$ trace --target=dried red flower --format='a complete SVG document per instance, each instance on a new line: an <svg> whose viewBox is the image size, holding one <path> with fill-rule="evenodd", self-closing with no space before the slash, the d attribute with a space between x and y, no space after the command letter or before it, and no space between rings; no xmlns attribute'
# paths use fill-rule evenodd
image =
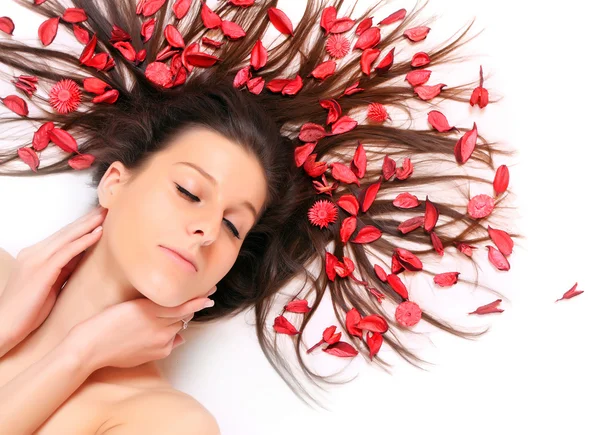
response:
<svg viewBox="0 0 600 435"><path fill-rule="evenodd" d="M494 199L488 195L484 194L480 194L473 197L469 202L467 207L467 211L469 215L473 218L477 219L486 217L490 215L493 210L494 206Z"/></svg>
<svg viewBox="0 0 600 435"><path fill-rule="evenodd" d="M394 59L395 47L392 47L392 48L384 57L375 68L376 72L379 74L383 74L387 72L391 67L393 64Z"/></svg>
<svg viewBox="0 0 600 435"><path fill-rule="evenodd" d="M473 314L482 315L496 313L502 313L504 310L496 307L501 303L502 299L498 299L488 304L479 307L474 311L467 314L471 315Z"/></svg>
<svg viewBox="0 0 600 435"><path fill-rule="evenodd" d="M502 165L497 168L495 175L493 183L493 187L495 192L495 195L499 195L503 193L507 190L509 182L509 171L507 165Z"/></svg>
<svg viewBox="0 0 600 435"><path fill-rule="evenodd" d="M474 121L473 128L464 134L457 142L454 149L454 152L457 163L462 164L466 163L471 156L475 148L478 135L477 124Z"/></svg>
<svg viewBox="0 0 600 435"><path fill-rule="evenodd" d="M490 245L487 245L488 251L488 259L497 269L502 271L506 271L510 270L510 265L508 261L504 255L498 250L494 247Z"/></svg>
<svg viewBox="0 0 600 435"><path fill-rule="evenodd" d="M151 82L156 84L160 86L166 87L170 83L172 79L172 74L170 68L165 64L161 62L153 62L148 64L145 71L145 75Z"/></svg>
<svg viewBox="0 0 600 435"><path fill-rule="evenodd" d="M0 99L5 106L12 111L17 114L21 116L27 116L29 113L28 106L25 100L20 97L16 95L9 95L5 97Z"/></svg>
<svg viewBox="0 0 600 435"><path fill-rule="evenodd" d="M273 327L276 332L288 335L295 335L300 332L282 315L275 317Z"/></svg>
<svg viewBox="0 0 600 435"><path fill-rule="evenodd" d="M301 167L306 161L308 157L314 150L316 146L316 142L310 142L295 148L295 162L297 167Z"/></svg>
<svg viewBox="0 0 600 435"><path fill-rule="evenodd" d="M473 90L470 100L470 105L473 106L476 104L478 104L480 108L485 108L489 101L489 94L487 89L483 87L483 76L482 67L480 64L480 85Z"/></svg>
<svg viewBox="0 0 600 435"><path fill-rule="evenodd" d="M0 17L0 31L1 31L9 35L13 35L13 33L15 26L13 20L9 17L3 16L5 17Z"/></svg>
<svg viewBox="0 0 600 435"><path fill-rule="evenodd" d="M141 30L142 41L145 43L150 39L153 33L156 21L156 18L152 18L142 23Z"/></svg>
<svg viewBox="0 0 600 435"><path fill-rule="evenodd" d="M284 308L287 311L297 313L305 313L310 312L311 308L311 307L308 306L308 301L304 299L298 299L300 300L295 300L288 303Z"/></svg>
<svg viewBox="0 0 600 435"><path fill-rule="evenodd" d="M249 79L246 85L247 85L249 91L254 94L257 95L261 93L264 87L265 83L264 79L261 77L256 77Z"/></svg>
<svg viewBox="0 0 600 435"><path fill-rule="evenodd" d="M382 181L382 177L380 177L378 181L372 184L366 189L363 202L362 203L362 211L367 212L373 203L380 188Z"/></svg>
<svg viewBox="0 0 600 435"><path fill-rule="evenodd" d="M394 255L399 261L402 266L408 270L413 271L417 271L422 270L423 265L419 258L411 252L403 248L394 248Z"/></svg>
<svg viewBox="0 0 600 435"><path fill-rule="evenodd" d="M380 50L376 48L368 48L363 51L360 60L361 70L365 75L369 76L370 74L372 65L379 55L380 54Z"/></svg>
<svg viewBox="0 0 600 435"><path fill-rule="evenodd" d="M232 40L236 40L246 36L246 33L242 27L235 23L227 20L222 20L221 25L221 29L226 37Z"/></svg>
<svg viewBox="0 0 600 435"><path fill-rule="evenodd" d="M388 274L386 277L386 282L391 286L393 290L397 293L405 300L409 299L408 291L405 285L397 275L393 274Z"/></svg>
<svg viewBox="0 0 600 435"><path fill-rule="evenodd" d="M87 20L87 15L84 9L78 8L66 8L63 14L62 19L67 22L72 23L78 23Z"/></svg>
<svg viewBox="0 0 600 435"><path fill-rule="evenodd" d="M39 158L36 152L30 147L22 147L17 150L18 157L29 166L32 171L37 172L40 163Z"/></svg>
<svg viewBox="0 0 600 435"><path fill-rule="evenodd" d="M269 19L276 29L280 31L283 34L293 36L293 26L288 16L281 10L274 7L270 7L267 12Z"/></svg>
<svg viewBox="0 0 600 435"><path fill-rule="evenodd" d="M358 355L358 351L350 344L345 342L340 341L335 343L323 349L323 351L331 355L341 357L353 357Z"/></svg>
<svg viewBox="0 0 600 435"><path fill-rule="evenodd" d="M371 360L379 351L383 342L382 334L375 332L368 332L366 338L366 342L369 349L369 355Z"/></svg>
<svg viewBox="0 0 600 435"><path fill-rule="evenodd" d="M415 230L420 227L424 225L424 216L416 216L404 221L396 228L404 234L408 233Z"/></svg>
<svg viewBox="0 0 600 435"><path fill-rule="evenodd" d="M340 230L340 239L342 243L346 244L353 234L356 229L357 225L357 219L355 216L351 216L343 220Z"/></svg>
<svg viewBox="0 0 600 435"><path fill-rule="evenodd" d="M427 98L429 95L427 92L431 92L431 90L425 87L426 93L423 92L423 88L419 87L423 85L429 80L432 72L433 71L425 69L421 70L417 70L411 71L406 75L405 81L408 81L410 85L414 88L418 88L420 92L424 94Z"/></svg>
<svg viewBox="0 0 600 435"><path fill-rule="evenodd" d="M345 194L340 197L337 202L338 206L350 214L354 216L358 215L359 207L359 203L355 196L351 194Z"/></svg>
<svg viewBox="0 0 600 435"><path fill-rule="evenodd" d="M409 301L404 301L397 306L395 312L395 317L399 325L405 327L411 327L416 325L420 320L422 316L422 312L419 306L415 302Z"/></svg>
<svg viewBox="0 0 600 435"><path fill-rule="evenodd" d="M379 315L369 315L364 317L360 320L356 326L360 329L369 331L374 332L383 333L388 332L389 326L385 318Z"/></svg>
<svg viewBox="0 0 600 435"><path fill-rule="evenodd" d="M386 155L384 158L382 165L382 170L383 176L386 181L390 180L392 176L394 176L396 169L396 161L390 158Z"/></svg>
<svg viewBox="0 0 600 435"><path fill-rule="evenodd" d="M428 196L426 196L426 201L424 221L424 228L426 232L431 232L435 226L438 220L439 216L439 212L437 208L433 203L429 201Z"/></svg>
<svg viewBox="0 0 600 435"><path fill-rule="evenodd" d="M51 89L49 93L49 101L51 106L59 113L64 114L75 111L78 107L81 101L81 92L77 84L72 79L63 79L56 83Z"/></svg>
<svg viewBox="0 0 600 435"><path fill-rule="evenodd" d="M404 34L407 38L413 42L416 42L424 40L428 34L430 30L430 28L426 26L419 26L409 29L405 30Z"/></svg>
<svg viewBox="0 0 600 435"><path fill-rule="evenodd" d="M438 96L441 92L442 88L447 85L441 83L434 85L424 85L418 86L414 88L415 93L424 101L428 101Z"/></svg>
<svg viewBox="0 0 600 435"><path fill-rule="evenodd" d="M105 103L112 104L116 102L118 98L119 94L119 91L115 89L111 89L93 98L92 101L94 103Z"/></svg>
<svg viewBox="0 0 600 435"><path fill-rule="evenodd" d="M268 53L261 40L259 38L252 49L250 63L253 69L257 70L265 66L268 58Z"/></svg>
<svg viewBox="0 0 600 435"><path fill-rule="evenodd" d="M368 48L372 48L380 42L381 36L380 29L377 27L371 27L363 32L359 37L355 44L354 49L359 49L364 50Z"/></svg>
<svg viewBox="0 0 600 435"><path fill-rule="evenodd" d="M345 133L354 129L358 124L358 122L349 116L341 116L332 126L331 131L331 135L336 135Z"/></svg>
<svg viewBox="0 0 600 435"><path fill-rule="evenodd" d="M308 75L320 80L324 80L334 74L337 66L336 62L333 60L328 60L316 66L314 70Z"/></svg>
<svg viewBox="0 0 600 435"><path fill-rule="evenodd" d="M333 99L327 99L325 100L320 100L319 102L322 108L329 110L326 122L327 125L337 121L340 116L342 111L341 107L337 101Z"/></svg>
<svg viewBox="0 0 600 435"><path fill-rule="evenodd" d="M347 55L350 49L350 44L349 40L345 37L339 34L334 34L329 37L326 44L326 50L328 54L332 57L337 59L342 58Z"/></svg>
<svg viewBox="0 0 600 435"><path fill-rule="evenodd" d="M490 237L501 253L506 256L509 256L512 252L514 246L514 242L508 233L502 230L495 229L488 225L487 229Z"/></svg>
<svg viewBox="0 0 600 435"><path fill-rule="evenodd" d="M401 167L396 169L395 175L397 180L403 180L407 179L412 175L414 168L410 158L404 158L403 163Z"/></svg>
<svg viewBox="0 0 600 435"><path fill-rule="evenodd" d="M572 298L584 292L580 290L576 290L578 283L576 282L568 291L564 293L562 297L556 300L555 302Z"/></svg>
<svg viewBox="0 0 600 435"><path fill-rule="evenodd" d="M78 41L82 44L86 45L89 42L90 36L88 31L84 29L80 26L76 24L73 24L73 29L74 35Z"/></svg>
<svg viewBox="0 0 600 435"><path fill-rule="evenodd" d="M312 225L319 226L321 229L336 221L338 213L337 208L334 203L328 200L320 200L315 202L308 212L308 216L309 220Z"/></svg>
<svg viewBox="0 0 600 435"><path fill-rule="evenodd" d="M333 162L335 163L331 163L332 173L333 178L343 183L349 184L356 183L360 188L360 182L353 171L349 168L343 164L338 162Z"/></svg>
<svg viewBox="0 0 600 435"><path fill-rule="evenodd" d="M83 170L88 168L92 165L95 160L94 156L90 154L80 154L68 159L68 163L71 168L75 170Z"/></svg>
<svg viewBox="0 0 600 435"><path fill-rule="evenodd" d="M436 110L433 110L428 113L428 122L439 132L446 132L455 128L449 125L448 121L445 115L440 112Z"/></svg>
<svg viewBox="0 0 600 435"><path fill-rule="evenodd" d="M370 243L374 241L379 239L382 235L382 231L375 227L370 225L367 225L361 229L353 240L351 240L352 243L356 243L363 244Z"/></svg>
<svg viewBox="0 0 600 435"><path fill-rule="evenodd" d="M372 17L368 17L364 19L358 24L358 25L354 33L359 37L362 33L373 25L373 21Z"/></svg>
<svg viewBox="0 0 600 435"><path fill-rule="evenodd" d="M39 26L38 31L38 36L41 42L45 47L52 43L56 36L58 28L59 21L59 17L54 17L46 20Z"/></svg>
<svg viewBox="0 0 600 435"><path fill-rule="evenodd" d="M361 142L359 141L352 160L350 166L353 173L359 178L364 177L367 167L367 159L366 152Z"/></svg>
<svg viewBox="0 0 600 435"><path fill-rule="evenodd" d="M407 11L403 8L391 14L387 17L378 23L378 25L385 25L393 23L401 20L405 18Z"/></svg>
<svg viewBox="0 0 600 435"><path fill-rule="evenodd" d="M428 54L424 52L419 52L414 54L411 60L411 66L414 67L419 67L424 66L430 63L430 58Z"/></svg>
<svg viewBox="0 0 600 435"><path fill-rule="evenodd" d="M390 117L386 109L382 104L378 103L370 103L368 107L367 114L367 118L371 121L379 123L382 123L389 119Z"/></svg>
<svg viewBox="0 0 600 435"><path fill-rule="evenodd" d="M209 29L217 28L221 26L222 22L221 18L207 6L206 2L203 2L201 9L201 18L205 26Z"/></svg>
<svg viewBox="0 0 600 435"><path fill-rule="evenodd" d="M458 281L459 272L444 272L446 273L441 273L434 276L434 282L438 285L444 287L448 287L453 285L457 283Z"/></svg>
<svg viewBox="0 0 600 435"><path fill-rule="evenodd" d="M50 141L49 135L49 131L55 127L53 122L49 121L40 126L33 135L32 144L32 148L37 151L41 151L47 147Z"/></svg>
<svg viewBox="0 0 600 435"><path fill-rule="evenodd" d="M177 18L177 19L181 19L186 16L189 11L192 1L193 0L178 0L173 4L172 8L173 12Z"/></svg>
<svg viewBox="0 0 600 435"><path fill-rule="evenodd" d="M408 209L417 207L420 203L417 197L407 192L404 192L399 194L393 201L393 205L399 208L403 208Z"/></svg>
<svg viewBox="0 0 600 435"><path fill-rule="evenodd" d="M68 132L60 128L55 127L48 131L48 135L49 139L65 152L72 153L78 153L78 145L74 137Z"/></svg>

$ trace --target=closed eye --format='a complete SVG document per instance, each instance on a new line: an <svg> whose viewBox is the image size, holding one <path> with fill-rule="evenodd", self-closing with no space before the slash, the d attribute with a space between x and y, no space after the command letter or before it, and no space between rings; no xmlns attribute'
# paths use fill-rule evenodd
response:
<svg viewBox="0 0 600 435"><path fill-rule="evenodd" d="M184 195L190 200L194 202L199 202L200 200L198 197L192 194L188 191L176 183L175 183L179 192L180 192ZM223 219L227 226L231 232L236 238L240 239L240 235L238 230L237 229L229 220L225 219Z"/></svg>

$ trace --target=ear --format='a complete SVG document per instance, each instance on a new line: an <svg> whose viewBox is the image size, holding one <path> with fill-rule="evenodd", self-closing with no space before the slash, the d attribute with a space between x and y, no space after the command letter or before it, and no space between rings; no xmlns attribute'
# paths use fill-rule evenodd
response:
<svg viewBox="0 0 600 435"><path fill-rule="evenodd" d="M124 166L122 162L114 161L109 167L104 174L97 187L97 193L99 204L103 207L109 209L116 200L119 194L131 176L131 172Z"/></svg>

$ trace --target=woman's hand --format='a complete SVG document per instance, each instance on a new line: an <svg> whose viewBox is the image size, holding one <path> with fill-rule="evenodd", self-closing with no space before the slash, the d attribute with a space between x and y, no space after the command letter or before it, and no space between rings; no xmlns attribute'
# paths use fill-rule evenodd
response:
<svg viewBox="0 0 600 435"><path fill-rule="evenodd" d="M215 303L207 297L198 297L175 307L166 307L158 305L146 298L140 298L113 305L92 317L76 325L69 333L68 338L78 351L81 362L93 371L105 367L131 368L151 361L167 357L176 346L183 343L183 338L178 333L183 327L182 320L190 321L194 313L206 307L208 302L210 307Z"/></svg>
<svg viewBox="0 0 600 435"><path fill-rule="evenodd" d="M13 342L20 342L43 323L53 308L59 292L68 278L76 268L85 250L100 239L102 231L93 232L105 219L106 209L98 206L90 212L38 243L25 248L18 253L15 266L10 274L3 293L0 297L0 327L7 328Z"/></svg>

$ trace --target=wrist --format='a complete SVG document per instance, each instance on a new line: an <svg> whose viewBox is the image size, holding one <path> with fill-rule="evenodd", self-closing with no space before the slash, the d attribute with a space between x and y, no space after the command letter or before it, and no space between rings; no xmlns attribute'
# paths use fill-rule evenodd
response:
<svg viewBox="0 0 600 435"><path fill-rule="evenodd" d="M77 329L72 329L61 344L63 353L69 356L73 365L80 371L90 374L101 368L96 362L93 357L92 345L82 336L83 332Z"/></svg>

